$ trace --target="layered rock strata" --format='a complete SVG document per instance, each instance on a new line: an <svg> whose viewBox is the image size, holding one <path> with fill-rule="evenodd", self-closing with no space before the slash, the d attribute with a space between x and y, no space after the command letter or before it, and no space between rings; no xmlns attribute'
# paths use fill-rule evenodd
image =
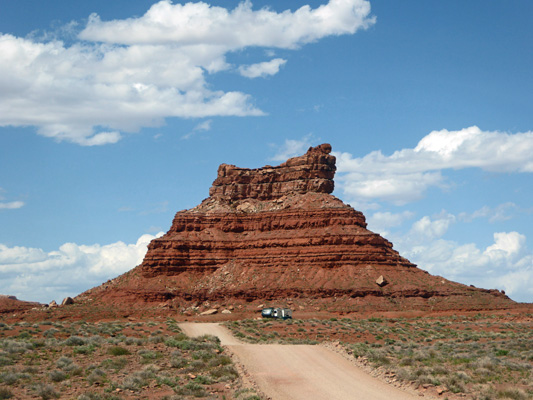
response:
<svg viewBox="0 0 533 400"><path fill-rule="evenodd" d="M193 209L177 212L169 231L163 236L152 241L142 264L132 271L102 286L98 292L115 303L120 298L129 302L197 302L206 301L225 302L296 298L305 300L306 305L318 300L327 309L364 309L370 305L376 310L484 308L503 308L512 302L500 292L473 288L430 275L399 255L390 242L379 235L368 230L364 215L330 194L334 189L335 158L328 143L310 149L303 156L292 158L279 166L247 169L224 164L219 167L218 174L209 192L211 196ZM90 291L86 295L95 296L97 291ZM386 284L378 284L380 276Z"/></svg>
<svg viewBox="0 0 533 400"><path fill-rule="evenodd" d="M256 169L239 168L233 165L222 164L218 169L218 175L209 192L211 197L233 201L245 199L275 200L289 194L302 194L311 192L322 193L332 193L334 188L334 176L336 169L334 156L330 155L331 147L328 143L314 148L310 148L305 155L292 158L277 167L268 166Z"/></svg>
<svg viewBox="0 0 533 400"><path fill-rule="evenodd" d="M243 169L223 164L219 169L218 176L210 190L211 196L195 208L177 213L168 234L151 242L142 266L143 276L150 277L161 275L174 275L189 271L210 273L231 262L236 262L251 268L294 267L301 268L303 275L309 267L338 268L346 264L357 265L365 264L386 265L409 268L415 266L402 257L392 248L392 244L380 236L367 230L364 215L331 195L335 168L335 157L329 154L332 146L325 144L308 150L305 155L291 159L277 167L267 167L255 169Z"/></svg>

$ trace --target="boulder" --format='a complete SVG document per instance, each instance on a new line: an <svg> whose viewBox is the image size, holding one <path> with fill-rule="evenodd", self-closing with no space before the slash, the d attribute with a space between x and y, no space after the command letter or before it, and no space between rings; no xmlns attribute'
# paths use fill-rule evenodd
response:
<svg viewBox="0 0 533 400"><path fill-rule="evenodd" d="M214 309L210 309L200 313L201 316L204 316L216 314L218 311L219 310L212 308Z"/></svg>
<svg viewBox="0 0 533 400"><path fill-rule="evenodd" d="M376 284L381 287L383 287L387 285L389 283L383 275L380 275L376 280Z"/></svg>
<svg viewBox="0 0 533 400"><path fill-rule="evenodd" d="M67 298L64 298L61 304L63 306L74 304L74 300L70 297L65 297Z"/></svg>

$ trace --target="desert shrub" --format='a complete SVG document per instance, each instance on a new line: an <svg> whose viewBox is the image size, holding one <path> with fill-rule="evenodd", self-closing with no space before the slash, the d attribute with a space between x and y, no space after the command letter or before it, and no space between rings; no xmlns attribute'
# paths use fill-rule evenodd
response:
<svg viewBox="0 0 533 400"><path fill-rule="evenodd" d="M100 394L89 392L91 393L86 393L79 396L78 396L77 400L102 400L102 396Z"/></svg>
<svg viewBox="0 0 533 400"><path fill-rule="evenodd" d="M372 350L368 356L370 361L378 365L387 365L391 363L391 362L387 355L386 351L381 350L377 349L379 350Z"/></svg>
<svg viewBox="0 0 533 400"><path fill-rule="evenodd" d="M141 358L141 362L146 363L162 357L162 354L154 351L143 349L137 352L137 353Z"/></svg>
<svg viewBox="0 0 533 400"><path fill-rule="evenodd" d="M163 376L156 376L156 381L158 385L166 385L172 388L178 387L177 386L179 382L179 378L177 377L170 377L166 375L161 375Z"/></svg>
<svg viewBox="0 0 533 400"><path fill-rule="evenodd" d="M122 369L127 365L128 361L125 357L119 357L115 359L109 359L103 360L101 364L102 368L111 369L117 371Z"/></svg>
<svg viewBox="0 0 533 400"><path fill-rule="evenodd" d="M171 367L174 368L183 368L188 365L188 360L180 355L172 355L170 361Z"/></svg>
<svg viewBox="0 0 533 400"><path fill-rule="evenodd" d="M13 397L13 394L9 389L5 388L0 388L0 400L2 400L9 399Z"/></svg>
<svg viewBox="0 0 533 400"><path fill-rule="evenodd" d="M36 385L35 385L34 389L37 395L41 397L44 400L49 400L59 398L59 394L55 391L55 389L52 385L40 383Z"/></svg>
<svg viewBox="0 0 533 400"><path fill-rule="evenodd" d="M90 345L99 346L105 342L105 339L98 335L94 335L88 338L87 337L86 343Z"/></svg>
<svg viewBox="0 0 533 400"><path fill-rule="evenodd" d="M208 385L212 383L212 381L209 377L200 375L201 376L197 376L194 380L194 382L204 385Z"/></svg>
<svg viewBox="0 0 533 400"><path fill-rule="evenodd" d="M223 355L218 355L208 361L208 366L211 367L216 367L222 365L227 365L231 364L231 359L229 356Z"/></svg>
<svg viewBox="0 0 533 400"><path fill-rule="evenodd" d="M121 387L123 389L135 391L141 390L143 386L146 386L148 382L146 380L135 374L126 377L123 381Z"/></svg>
<svg viewBox="0 0 533 400"><path fill-rule="evenodd" d="M12 365L14 362L11 358L5 355L0 355L0 366L5 366Z"/></svg>
<svg viewBox="0 0 533 400"><path fill-rule="evenodd" d="M521 389L514 388L510 389L502 390L503 391L498 391L497 396L497 398L504 399L521 400L525 400L529 398L528 394Z"/></svg>
<svg viewBox="0 0 533 400"><path fill-rule="evenodd" d="M159 370L155 365L149 365L139 371L136 371L132 374L125 378L121 386L124 389L136 391L147 385L150 379L154 379L156 377L155 373Z"/></svg>
<svg viewBox="0 0 533 400"><path fill-rule="evenodd" d="M206 350L200 350L192 353L192 358L196 360L200 359L204 361L208 360L214 357L216 355L215 354Z"/></svg>
<svg viewBox="0 0 533 400"><path fill-rule="evenodd" d="M455 393L461 393L465 391L465 387L462 381L457 375L458 374L454 374L453 376L446 378L443 382L450 392Z"/></svg>
<svg viewBox="0 0 533 400"><path fill-rule="evenodd" d="M189 382L183 387L178 390L179 395L180 394L191 395L195 397L206 397L207 395L206 391L202 385L195 382Z"/></svg>
<svg viewBox="0 0 533 400"><path fill-rule="evenodd" d="M18 380L22 378L27 377L27 375L21 374L14 372L5 372L0 374L0 382L9 385L13 385L18 382Z"/></svg>
<svg viewBox="0 0 533 400"><path fill-rule="evenodd" d="M206 368L206 364L204 361L198 360L193 360L188 366L185 371L188 372L198 372L202 371Z"/></svg>
<svg viewBox="0 0 533 400"><path fill-rule="evenodd" d="M64 369L70 365L71 365L73 361L70 358L63 356L56 361L56 366L59 368Z"/></svg>
<svg viewBox="0 0 533 400"><path fill-rule="evenodd" d="M75 354L82 354L86 355L91 354L95 351L96 347L92 344L88 344L90 345L86 345L76 346L73 350Z"/></svg>
<svg viewBox="0 0 533 400"><path fill-rule="evenodd" d="M66 379L67 377L67 376L64 371L59 370L55 370L49 373L49 375L50 379L54 382L60 382Z"/></svg>
<svg viewBox="0 0 533 400"><path fill-rule="evenodd" d="M503 356L507 356L509 352L509 350L499 349L495 351L495 355L499 357Z"/></svg>
<svg viewBox="0 0 533 400"><path fill-rule="evenodd" d="M59 332L60 331L55 328L51 328L44 332L43 336L49 338L50 338L54 337L57 332Z"/></svg>
<svg viewBox="0 0 533 400"><path fill-rule="evenodd" d="M64 343L65 345L72 346L80 346L86 344L86 339L78 336L71 336L65 340Z"/></svg>
<svg viewBox="0 0 533 400"><path fill-rule="evenodd" d="M500 363L500 360L488 356L484 356L477 360L472 363L472 365L476 368L482 368L493 371Z"/></svg>
<svg viewBox="0 0 533 400"><path fill-rule="evenodd" d="M218 367L210 371L210 375L218 381L230 381L238 378L238 373L235 368L231 365L225 365Z"/></svg>
<svg viewBox="0 0 533 400"><path fill-rule="evenodd" d="M11 354L22 354L29 350L33 350L33 344L29 342L24 341L10 340L5 340L1 342L1 345L4 349L6 353Z"/></svg>
<svg viewBox="0 0 533 400"><path fill-rule="evenodd" d="M141 346L143 345L145 341L143 339L139 338L131 337L127 337L124 342L127 345L134 345Z"/></svg>
<svg viewBox="0 0 533 400"><path fill-rule="evenodd" d="M129 354L131 354L129 350L123 347L119 346L114 346L108 349L108 354L115 356L131 355Z"/></svg>
<svg viewBox="0 0 533 400"><path fill-rule="evenodd" d="M165 337L161 335L156 335L148 338L148 341L151 343L158 344L156 343L161 343L165 342Z"/></svg>
<svg viewBox="0 0 533 400"><path fill-rule="evenodd" d="M105 382L106 377L106 373L97 367L96 369L92 370L90 374L87 377L87 381L88 381L90 385L92 385L96 383L101 384Z"/></svg>
<svg viewBox="0 0 533 400"><path fill-rule="evenodd" d="M190 339L186 336L182 334L178 334L178 335L171 337L166 340L165 341L166 346L170 347L174 347L178 348L182 350L197 350L197 342L194 340Z"/></svg>

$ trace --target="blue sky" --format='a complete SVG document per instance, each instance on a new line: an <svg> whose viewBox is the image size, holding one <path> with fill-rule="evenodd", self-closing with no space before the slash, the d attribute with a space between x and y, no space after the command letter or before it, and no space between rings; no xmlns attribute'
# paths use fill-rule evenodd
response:
<svg viewBox="0 0 533 400"><path fill-rule="evenodd" d="M0 0L0 293L43 302L75 295L139 265L150 239L168 230L175 212L195 206L206 197L220 162L251 168L278 163L324 141L332 144L338 162L335 195L365 213L371 229L391 240L399 252L428 272L467 284L502 289L516 301L533 302L533 78L532 3L528 1L388 1L380 0L282 1L188 3L145 1L41 2Z"/></svg>

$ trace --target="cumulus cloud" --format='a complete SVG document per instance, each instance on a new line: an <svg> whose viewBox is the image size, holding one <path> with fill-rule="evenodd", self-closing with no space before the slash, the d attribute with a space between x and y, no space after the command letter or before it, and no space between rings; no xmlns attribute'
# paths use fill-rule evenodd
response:
<svg viewBox="0 0 533 400"><path fill-rule="evenodd" d="M371 215L367 220L369 229L384 236L388 235L390 229L401 225L406 221L414 217L414 213L408 210L399 213L383 212L376 212Z"/></svg>
<svg viewBox="0 0 533 400"><path fill-rule="evenodd" d="M279 71L281 66L285 64L288 60L277 58L270 61L249 65L244 65L239 67L239 72L243 77L251 78L264 77L277 74Z"/></svg>
<svg viewBox="0 0 533 400"><path fill-rule="evenodd" d="M451 225L456 221L456 217L453 214L443 213L438 217L433 219L428 216L423 217L414 223L408 235L409 240L431 240L442 237L448 230Z"/></svg>
<svg viewBox="0 0 533 400"><path fill-rule="evenodd" d="M338 180L345 194L363 207L375 205L377 201L385 201L398 205L402 205L422 198L428 188L437 187L444 189L450 186L442 174L443 170L452 169L478 168L492 172L512 172L529 173L533 172L533 132L511 134L497 131L483 131L475 126L456 131L441 130L431 132L420 141L415 148L398 150L388 157L380 151L374 151L361 158L357 158L348 153L334 153L338 160Z"/></svg>
<svg viewBox="0 0 533 400"><path fill-rule="evenodd" d="M162 236L163 231L155 235L144 234L133 244L118 242L106 245L78 245L74 243L65 243L56 250L48 252L41 249L15 246L11 248L0 243L0 293L14 295L20 299L44 302L48 302L54 299L59 300L67 296L74 296L109 279L113 278L129 270L142 262L149 242L156 237Z"/></svg>
<svg viewBox="0 0 533 400"><path fill-rule="evenodd" d="M365 29L375 23L375 18L370 16L370 2L363 0L330 0L328 4L312 9L306 4L294 12L287 11L280 13L264 8L254 12L251 1L243 1L232 11L200 2L173 5L170 1L161 1L153 5L145 15L139 18L103 22L96 14L92 15L86 28L81 32L80 37L86 40L132 45L137 44L159 44L178 43L190 46L203 45L221 46L230 50L234 50L251 46L256 46L293 49L303 44L315 41L323 37L333 35L352 34L361 29Z"/></svg>
<svg viewBox="0 0 533 400"><path fill-rule="evenodd" d="M473 284L479 287L503 289L513 300L528 302L533 301L533 253L527 247L526 236L515 231L507 232L497 232L493 234L493 243L483 249L474 243L460 243L444 238L447 231L458 219L452 214L443 212L439 215L434 217L424 216L413 223L410 230L406 233L396 233L391 237L398 251L421 268L426 270L433 274L466 284Z"/></svg>
<svg viewBox="0 0 533 400"><path fill-rule="evenodd" d="M229 65L224 57L227 53L252 46L293 49L331 35L352 34L373 24L375 19L369 16L370 6L367 0L333 0L313 10L307 5L295 11L274 12L268 9L253 10L251 2L245 1L231 11L203 3L172 4L169 0L155 3L142 17L120 20L104 21L96 14L92 15L76 40L69 46L54 38L39 41L31 38L22 38L7 34L0 35L0 126L35 126L41 135L86 146L102 145L117 142L124 132L134 132L143 127L160 126L166 117L203 118L214 116L257 116L265 114L255 106L250 96L242 92L214 90L206 84L206 75L237 67ZM280 58L242 69L250 74L273 74L283 63Z"/></svg>

